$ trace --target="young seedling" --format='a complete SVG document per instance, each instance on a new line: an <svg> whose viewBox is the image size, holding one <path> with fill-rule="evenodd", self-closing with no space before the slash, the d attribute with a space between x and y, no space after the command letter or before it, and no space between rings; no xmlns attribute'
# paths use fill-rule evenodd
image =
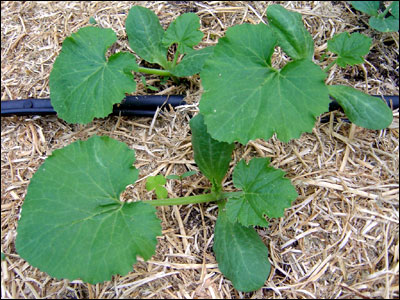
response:
<svg viewBox="0 0 400 300"><path fill-rule="evenodd" d="M194 75L200 71L205 60L212 51L212 46L195 51L193 47L201 41L203 34L200 30L200 19L195 13L185 13L172 22L166 31L162 27L155 13L148 9L140 6L134 6L130 11L126 21L126 27L130 48L140 57L150 63L157 63L162 69L155 69L139 66L134 55L128 52L120 52L113 54L107 59L105 55L108 48L116 42L117 36L112 29L89 26L82 28L64 40L61 52L54 63L50 78L50 96L52 104L59 117L70 123L78 123L85 124L91 122L94 118L105 117L111 113L113 104L121 102L126 93L133 93L136 89L136 85L132 71L174 78ZM167 58L168 48L174 44L178 46L172 61ZM184 56L179 63L177 58ZM153 88L143 84L148 88Z"/></svg>
<svg viewBox="0 0 400 300"><path fill-rule="evenodd" d="M164 186L166 183L166 178L162 175L159 175L155 176L151 176L147 178L146 184L146 188L148 191L152 191L154 188L158 199L160 199L167 198L168 194L168 193L165 187Z"/></svg>
<svg viewBox="0 0 400 300"><path fill-rule="evenodd" d="M16 248L20 256L34 266L57 278L78 279L94 284L111 279L112 274L124 275L131 271L137 255L147 260L155 253L157 238L161 233L161 223L155 214L157 206L216 202L219 209L215 227L213 248L219 268L238 291L255 291L263 286L270 273L268 250L253 226L268 227L267 218L279 218L297 197L297 192L283 171L269 166L270 158L253 158L247 162L242 159L234 168L232 179L236 192L224 191L222 183L227 173L236 141L246 144L249 140L259 138L269 139L273 134L286 142L313 128L317 116L328 110L329 95L333 96L343 107L350 120L365 127L376 129L384 128L391 123L392 113L382 101L347 86L325 86L326 73L312 61L314 51L313 40L303 25L300 14L288 11L278 5L270 5L267 11L268 25L241 24L228 29L225 35L212 50L200 74L204 91L200 104L200 113L190 120L194 159L200 171L211 183L210 193L177 198L166 198L164 188L165 178L159 175L148 179L146 186L148 190L156 189L157 200L136 199L132 202L122 202L119 197L124 188L138 179L139 172L133 165L135 158L134 152L123 143L107 137L94 136L85 141L78 141L53 152L40 167L31 179L22 209L17 231ZM102 96L106 89L99 91L93 87L112 83L110 94L123 94L124 89L132 88L131 68L140 70L130 53L118 53L105 60L104 55L106 48L113 43L115 33L105 30L106 35L99 39L99 30L90 27L82 29L64 43L62 53L55 63L52 82L62 94L61 85L65 79L67 96L86 101L85 86L90 97ZM179 66L199 55L199 50L192 52L191 48L199 38L198 33L186 34L185 28L189 28L195 23L193 15L181 18L164 33L154 14L145 8L133 7L127 19L128 36L137 35L139 42L131 44L131 49L150 62L159 64L169 70L161 70L176 76ZM338 35L329 44L329 50L338 55L335 61L340 65L359 63L369 41L357 35ZM81 53L82 49L92 50L93 57L83 56L79 62L90 62L85 70L71 72L76 78L69 78L70 74L60 74L61 70L67 71L73 52ZM272 67L271 57L277 45L292 59L280 70ZM178 54L189 52L178 65L176 57L169 63L164 52L171 43L177 43ZM360 41L361 53L354 50L349 39ZM80 86L70 91L66 87L73 82ZM157 37L150 40L144 31ZM75 108L68 112L80 114ZM73 47L84 44L81 50Z"/></svg>
<svg viewBox="0 0 400 300"><path fill-rule="evenodd" d="M351 1L351 4L355 9L367 14L367 15L371 16L369 20L369 26L372 28L381 32L395 32L399 30L399 1L394 1L385 8L383 12L379 13L381 1ZM387 16L390 12L392 16Z"/></svg>
<svg viewBox="0 0 400 300"><path fill-rule="evenodd" d="M178 180L180 181L180 196L183 196L183 187L182 180L187 177L197 174L197 171L195 171L191 170L193 171L188 171L184 173L181 175L176 175L174 174L166 176L167 179Z"/></svg>

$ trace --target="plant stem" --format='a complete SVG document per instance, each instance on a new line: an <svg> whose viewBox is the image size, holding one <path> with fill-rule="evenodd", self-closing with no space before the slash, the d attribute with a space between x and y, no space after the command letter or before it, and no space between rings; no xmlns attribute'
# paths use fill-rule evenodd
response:
<svg viewBox="0 0 400 300"><path fill-rule="evenodd" d="M162 76L173 76L169 71L165 70L156 69L141 67L139 67L138 70L139 72L148 74L152 74Z"/></svg>
<svg viewBox="0 0 400 300"><path fill-rule="evenodd" d="M243 192L232 192L230 193L221 193L218 195L214 193L203 194L201 195L190 196L178 198L171 198L151 200L144 200L141 202L145 203L148 203L154 206L178 205L183 205L201 203L211 202L215 202L224 199L228 197L237 196L241 194Z"/></svg>
<svg viewBox="0 0 400 300"><path fill-rule="evenodd" d="M174 57L172 65L172 70L176 65L179 54L178 50L177 52L176 50Z"/></svg>

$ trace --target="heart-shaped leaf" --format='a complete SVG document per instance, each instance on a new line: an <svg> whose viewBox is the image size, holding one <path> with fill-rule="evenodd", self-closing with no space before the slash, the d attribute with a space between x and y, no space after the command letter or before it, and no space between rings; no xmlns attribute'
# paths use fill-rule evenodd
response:
<svg viewBox="0 0 400 300"><path fill-rule="evenodd" d="M329 94L340 104L350 121L359 126L373 130L377 130L386 128L393 122L393 114L391 110L384 101L376 97L371 96L355 89L351 87L339 85L335 85L331 86L328 86Z"/></svg>
<svg viewBox="0 0 400 300"><path fill-rule="evenodd" d="M162 41L164 46L167 47L177 42L178 46L177 51L181 54L186 53L192 50L192 47L196 45L201 41L204 34L199 30L200 26L200 20L198 16L194 13L184 13L178 17L171 23L166 31Z"/></svg>
<svg viewBox="0 0 400 300"><path fill-rule="evenodd" d="M128 36L130 48L142 58L151 63L156 63L167 69L168 65L167 58L167 48L163 45L162 41L164 34L164 30L161 25L157 16L154 12L147 8L140 6L133 6L130 10L126 22L126 31Z"/></svg>
<svg viewBox="0 0 400 300"><path fill-rule="evenodd" d="M64 40L61 52L54 64L50 76L50 88L51 102L59 117L70 123L89 123L96 117L105 117L113 111L113 104L121 102L126 93L135 92L136 86L131 70L138 70L134 55L120 52L109 57L107 62L105 55L108 48L115 42L117 37L113 30L94 27L84 27Z"/></svg>
<svg viewBox="0 0 400 300"><path fill-rule="evenodd" d="M250 227L246 227L236 222L230 222L223 208L220 207L215 228L213 249L218 263L218 267L225 276L232 281L235 289L245 292L257 290L263 286L270 272L270 264L268 258L268 250L254 229Z"/></svg>
<svg viewBox="0 0 400 300"><path fill-rule="evenodd" d="M284 178L285 173L281 170L268 166L269 162L269 158L253 158L247 166L243 159L236 165L233 175L233 182L236 187L242 189L243 193L238 197L230 198L226 205L227 214L231 222L238 221L245 226L256 225L265 227L269 225L265 219L265 215L271 218L274 218L283 216L284 209L290 206L291 204L298 196L296 190L292 185L289 179Z"/></svg>
<svg viewBox="0 0 400 300"><path fill-rule="evenodd" d="M329 102L328 92L324 82L326 75L319 67L307 59L297 60L289 63L280 71L271 67L271 58L276 42L272 29L261 23L257 25L245 24L235 26L228 29L225 37L219 39L213 53L206 62L200 75L204 89L200 103L200 111L204 116L205 123L210 134L214 139L231 143L235 141L245 144L250 140L261 138L268 139L276 132L279 139L286 142L293 138L297 138L304 132L311 132L317 116L328 110Z"/></svg>
<svg viewBox="0 0 400 300"><path fill-rule="evenodd" d="M303 24L301 15L296 12L289 11L280 5L269 5L267 9L267 15L269 24L273 30L278 40L278 44L283 50L287 54L293 59L303 59L303 58L311 60L314 54L314 43L311 34L306 29Z"/></svg>
<svg viewBox="0 0 400 300"><path fill-rule="evenodd" d="M370 48L372 43L372 39L364 35L357 33L350 34L347 32L343 32L343 33L336 35L330 40L328 40L328 50L339 55L336 61L338 65L345 68L347 64L351 65L360 64L364 62L363 56L368 54Z"/></svg>
<svg viewBox="0 0 400 300"><path fill-rule="evenodd" d="M207 128L204 124L203 116L200 113L190 120L190 125L192 133L192 143L194 154L194 158L200 170L212 183L214 189L219 190L221 187L221 183L228 169L231 158L232 152L235 146L227 143L214 140L207 132Z"/></svg>
<svg viewBox="0 0 400 300"><path fill-rule="evenodd" d="M129 149L125 144L107 137L94 136L86 141L78 141L53 152L40 167L31 180L22 208L21 217L18 223L16 245L17 253L32 265L56 278L79 279L93 284L111 279L112 274L124 275L131 271L137 255L147 260L154 254L157 241L156 236L161 234L160 222L155 215L155 210L151 205L140 202L124 203L119 201L120 194L128 184L134 183L138 177L138 170L133 167L134 151Z"/></svg>

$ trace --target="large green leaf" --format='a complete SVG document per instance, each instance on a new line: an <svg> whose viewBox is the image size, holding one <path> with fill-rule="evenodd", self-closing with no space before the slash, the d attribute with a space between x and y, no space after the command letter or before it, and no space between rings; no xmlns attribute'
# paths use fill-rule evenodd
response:
<svg viewBox="0 0 400 300"><path fill-rule="evenodd" d="M212 55L206 61L200 74L204 91L200 103L200 111L204 116L208 131L214 139L231 143L235 141L245 144L250 140L260 138L268 139L276 132L279 139L285 142L298 137L305 131L311 132L317 116L327 111L330 102L327 89L324 83L326 75L319 67L307 59L297 60L289 63L280 71L271 67L271 56L274 50L276 40L270 28L261 23L257 25L245 24L235 26L228 29L225 37L219 39Z"/></svg>
<svg viewBox="0 0 400 300"><path fill-rule="evenodd" d="M126 93L135 92L136 86L132 72L138 68L134 56L129 53L118 53L111 56L106 60L105 55L106 51L116 40L116 35L113 30L94 27L85 27L64 40L61 52L54 64L50 76L50 88L51 102L59 117L70 123L88 123L96 117L104 117L112 112L113 104L121 102Z"/></svg>
<svg viewBox="0 0 400 300"><path fill-rule="evenodd" d="M234 185L238 188L242 189L243 193L238 197L230 198L226 205L227 214L232 223L237 220L245 226L256 225L265 227L269 225L265 219L265 215L271 218L279 217L283 216L284 209L290 206L291 204L298 196L296 190L292 185L289 179L284 178L285 173L281 170L269 166L269 158L253 158L248 165L242 159L235 168L233 176Z"/></svg>
<svg viewBox="0 0 400 300"><path fill-rule="evenodd" d="M119 201L120 194L128 184L134 183L138 177L138 170L133 167L134 151L129 149L125 144L107 137L94 136L86 141L78 141L53 152L40 167L31 180L23 205L17 231L16 248L20 256L34 266L54 277L73 280L78 278L93 284L111 279L112 274L124 275L131 271L138 255L148 260L154 253L157 241L156 236L161 234L160 222L155 215L155 210L151 205L140 202L124 203Z"/></svg>
<svg viewBox="0 0 400 300"><path fill-rule="evenodd" d="M361 127L376 130L387 128L393 122L393 114L391 110L384 101L376 97L371 96L355 89L351 87L339 85L331 85L333 86L328 86L329 94L340 104L350 121Z"/></svg>
<svg viewBox="0 0 400 300"><path fill-rule="evenodd" d="M257 290L263 286L270 272L270 264L268 258L268 250L254 229L250 227L246 227L236 222L230 222L224 209L220 208L215 228L213 250L214 250L219 269L233 284L236 289L245 292Z"/></svg>
<svg viewBox="0 0 400 300"><path fill-rule="evenodd" d="M296 12L289 11L280 5L269 5L267 9L267 15L269 24L278 38L278 44L283 50L287 54L293 59L303 59L303 58L311 60L314 54L314 43L311 34L306 29L303 24L301 15Z"/></svg>
<svg viewBox="0 0 400 300"><path fill-rule="evenodd" d="M193 50L189 53L185 55L181 62L174 68L169 71L173 74L178 77L184 77L191 76L200 72L202 69L206 60L210 57L214 49L214 45L209 47L203 48L199 50Z"/></svg>
<svg viewBox="0 0 400 300"><path fill-rule="evenodd" d="M378 14L379 4L380 6L379 1L351 1L351 5L356 9L369 15L373 16L377 16Z"/></svg>
<svg viewBox="0 0 400 300"><path fill-rule="evenodd" d="M348 32L344 32L334 36L331 40L328 40L328 50L334 53L338 54L337 64L342 67L346 67L347 64L351 65L360 64L364 62L363 56L368 54L370 48L372 43L372 39L366 36L359 33L354 33L350 35Z"/></svg>
<svg viewBox="0 0 400 300"><path fill-rule="evenodd" d="M157 63L166 69L168 67L167 56L167 48L163 45L162 41L164 34L164 30L161 25L157 16L154 12L147 8L139 6L133 6L130 10L126 22L126 31L128 36L130 48L145 60L151 63Z"/></svg>
<svg viewBox="0 0 400 300"><path fill-rule="evenodd" d="M232 152L234 148L234 143L230 144L214 140L207 132L207 128L204 124L203 116L199 114L190 120L190 125L192 133L192 143L194 154L194 158L201 172L212 182L214 189L219 190L221 187L221 183L228 169L231 158Z"/></svg>
<svg viewBox="0 0 400 300"><path fill-rule="evenodd" d="M178 52L182 54L191 51L192 47L196 45L201 41L204 34L199 30L200 26L200 20L198 16L194 13L185 13L176 18L169 26L165 33L162 41L164 46L168 47L174 43L178 43Z"/></svg>

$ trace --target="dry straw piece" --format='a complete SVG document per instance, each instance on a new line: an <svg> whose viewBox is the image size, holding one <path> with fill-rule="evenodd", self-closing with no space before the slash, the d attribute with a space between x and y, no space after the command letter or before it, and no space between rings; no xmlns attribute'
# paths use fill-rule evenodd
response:
<svg viewBox="0 0 400 300"><path fill-rule="evenodd" d="M378 131L367 130L341 121L342 113L332 111L329 124L317 121L312 133L303 134L300 139L284 144L275 139L253 141L246 146L237 145L229 172L224 184L228 190L232 187L231 176L234 165L241 159L256 156L271 157L272 165L283 169L296 186L299 196L283 218L271 221L268 230L258 229L259 234L270 250L271 274L264 287L253 293L239 293L220 272L212 251L214 226L217 212L215 203L158 208L163 230L155 254L149 262L140 261L127 276L114 276L111 281L94 285L73 281L53 279L18 257L14 245L18 217L30 178L51 152L78 139L86 139L94 134L109 136L126 143L137 152L136 167L140 168L140 181L123 192L122 199L150 199L155 195L145 190L145 177L158 174L175 174L197 169L193 158L188 121L197 112L201 91L199 76L195 75L178 85L167 83L158 94L183 94L188 104L172 112L152 118L134 117L111 117L95 120L87 125L70 125L54 116L2 118L1 125L1 250L7 257L1 264L1 297L6 298L399 298L399 112L394 110L394 120L389 129ZM118 34L118 41L111 51L129 51L124 24L130 7L138 4L152 9L159 17L164 28L181 13L193 12L199 15L204 38L199 47L214 45L229 27L237 24L265 22L266 7L274 2L244 2L240 1L186 2L149 1L141 2L1 2L1 100L49 97L48 76L65 37L89 23L89 18L93 16L101 27L111 28ZM280 2L287 9L301 13L306 27L315 40L316 63L327 47L327 42L334 34L346 31L363 33L373 38L373 46L363 65L343 69L335 67L329 71L327 83L349 85L370 94L398 95L398 71L399 33L379 33L367 27L368 17L351 9L349 3L335 1L297 2ZM185 195L201 193L211 186L203 176L197 175L183 182ZM170 197L179 197L180 184L169 181L167 187ZM275 64L282 65L288 58L278 49L274 55ZM137 76L138 87L135 94L155 93L145 89ZM146 76L148 84L160 86L160 77ZM325 67L330 61L330 55L320 66Z"/></svg>

